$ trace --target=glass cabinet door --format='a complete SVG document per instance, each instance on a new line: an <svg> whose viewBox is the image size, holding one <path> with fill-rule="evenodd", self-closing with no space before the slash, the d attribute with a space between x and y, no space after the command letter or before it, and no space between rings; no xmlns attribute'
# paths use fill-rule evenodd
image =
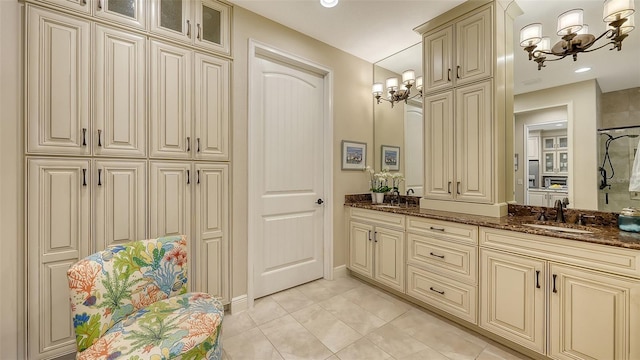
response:
<svg viewBox="0 0 640 360"><path fill-rule="evenodd" d="M545 137L541 140L543 140L543 150L554 150L555 148L555 137Z"/></svg>
<svg viewBox="0 0 640 360"><path fill-rule="evenodd" d="M107 19L127 25L145 29L146 27L146 0L97 0L95 4L95 16L101 18Z"/></svg>
<svg viewBox="0 0 640 360"><path fill-rule="evenodd" d="M555 169L555 153L553 152L545 152L544 154L544 158L543 169L545 173L553 173Z"/></svg>
<svg viewBox="0 0 640 360"><path fill-rule="evenodd" d="M564 151L565 152L558 152L558 164L559 172L563 173L567 173L568 171L568 152Z"/></svg>
<svg viewBox="0 0 640 360"><path fill-rule="evenodd" d="M230 36L229 32L230 22L230 6L213 0L201 0L197 3L195 25L195 34L194 43L199 46L205 47L218 52L229 54L229 46Z"/></svg>
<svg viewBox="0 0 640 360"><path fill-rule="evenodd" d="M160 34L184 41L191 42L195 25L191 18L192 8L194 2L190 0L151 0L151 20L151 31Z"/></svg>
<svg viewBox="0 0 640 360"><path fill-rule="evenodd" d="M557 144L557 149L567 149L568 147L568 137L566 136L559 136L558 138L557 136L556 146Z"/></svg>

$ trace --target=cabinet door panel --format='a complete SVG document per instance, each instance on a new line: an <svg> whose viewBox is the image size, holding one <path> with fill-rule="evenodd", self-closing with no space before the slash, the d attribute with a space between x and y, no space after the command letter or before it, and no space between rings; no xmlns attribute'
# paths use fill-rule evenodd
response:
<svg viewBox="0 0 640 360"><path fill-rule="evenodd" d="M447 28L424 37L424 57L426 66L425 81L425 91L428 92L443 90L452 87L452 78L454 69L452 69L453 53L453 27L447 27Z"/></svg>
<svg viewBox="0 0 640 360"><path fill-rule="evenodd" d="M371 278L373 277L373 245L372 241L373 231L373 226L351 221L349 228L349 268L351 270Z"/></svg>
<svg viewBox="0 0 640 360"><path fill-rule="evenodd" d="M481 296L480 326L494 333L540 353L544 353L546 342L545 283L545 261L491 250L481 249L481 280L480 284Z"/></svg>
<svg viewBox="0 0 640 360"><path fill-rule="evenodd" d="M145 0L94 0L95 6L95 16L101 18L111 21L117 22L126 25L144 29L146 28L146 12L147 4Z"/></svg>
<svg viewBox="0 0 640 360"><path fill-rule="evenodd" d="M95 129L94 154L99 155L116 155L137 156L141 157L146 155L146 109L147 105L146 86L146 62L145 58L146 46L145 37L138 35L102 26L96 25L95 38L96 53L95 100Z"/></svg>
<svg viewBox="0 0 640 360"><path fill-rule="evenodd" d="M220 161L229 160L229 61L201 54L196 52L195 59L195 83L196 89L194 93L195 101L195 138L194 151L196 159Z"/></svg>
<svg viewBox="0 0 640 360"><path fill-rule="evenodd" d="M50 3L58 6L76 11L82 13L89 14L91 11L91 6L87 3L91 0L35 0L41 2Z"/></svg>
<svg viewBox="0 0 640 360"><path fill-rule="evenodd" d="M491 60L493 53L492 49L491 26L491 7L460 21L456 25L456 84L460 85L490 77L491 75Z"/></svg>
<svg viewBox="0 0 640 360"><path fill-rule="evenodd" d="M456 200L483 203L491 203L492 199L492 134L493 130L492 123L492 108L491 103L492 81L487 81L477 84L456 88L456 126L455 130L456 138Z"/></svg>
<svg viewBox="0 0 640 360"><path fill-rule="evenodd" d="M152 32L178 40L188 42L192 41L194 26L193 22L191 21L193 1L163 0L153 0L151 3L151 32Z"/></svg>
<svg viewBox="0 0 640 360"><path fill-rule="evenodd" d="M78 19L36 7L27 6L27 63L26 67L27 87L27 152L32 153L90 155L89 116L89 23Z"/></svg>
<svg viewBox="0 0 640 360"><path fill-rule="evenodd" d="M150 237L154 238L162 236L179 235L186 235L190 240L191 218L191 188L192 182L191 163L167 162L158 162L152 161L150 164L150 184L149 188L150 210Z"/></svg>
<svg viewBox="0 0 640 360"><path fill-rule="evenodd" d="M200 0L196 6L195 45L207 48L211 50L226 54L230 54L230 31L231 7L221 2L209 0Z"/></svg>
<svg viewBox="0 0 640 360"><path fill-rule="evenodd" d="M407 250L408 263L422 267L448 277L454 279L474 285L477 284L477 247L452 242L450 238L439 239L429 236L424 236L411 233L407 233L407 239L408 243Z"/></svg>
<svg viewBox="0 0 640 360"><path fill-rule="evenodd" d="M42 159L32 158L27 160L27 236L28 324L28 338L34 340L29 342L29 357L34 359L55 356L75 351L76 347L75 334L69 304L66 271L73 263L88 255L91 241L89 222L90 209L89 200L89 189L90 171L89 160L62 159Z"/></svg>
<svg viewBox="0 0 640 360"><path fill-rule="evenodd" d="M401 292L404 292L404 269L405 265L404 256L404 232L377 227L375 231L374 241L375 245L374 261L375 265L374 272L374 278L384 284Z"/></svg>
<svg viewBox="0 0 640 360"><path fill-rule="evenodd" d="M640 347L637 342L640 337L640 305L636 300L640 295L640 284L633 280L552 263L550 267L550 339L551 343L549 356L558 359L605 359L628 360L640 358Z"/></svg>
<svg viewBox="0 0 640 360"><path fill-rule="evenodd" d="M195 177L195 236L192 279L194 278L195 290L221 297L224 303L228 303L230 299L228 266L229 248L229 220L228 216L229 192L229 170L227 165L209 165L197 164L195 168L196 172Z"/></svg>
<svg viewBox="0 0 640 360"><path fill-rule="evenodd" d="M453 148L453 96L451 92L448 92L440 94L427 96L424 101L425 126L424 128L425 150L425 197L431 199L441 199L446 200L453 199L453 163L454 159Z"/></svg>
<svg viewBox="0 0 640 360"><path fill-rule="evenodd" d="M93 251L99 251L113 244L128 242L147 238L147 211L146 194L147 188L146 161L107 161L97 160L95 164L94 196L95 200L95 211L94 222L96 249Z"/></svg>
<svg viewBox="0 0 640 360"><path fill-rule="evenodd" d="M150 120L151 136L150 140L152 157L186 158L190 157L192 145L191 132L191 93L192 89L191 76L191 61L192 51L153 40L149 44L151 49L150 70L151 77L150 88Z"/></svg>
<svg viewBox="0 0 640 360"><path fill-rule="evenodd" d="M528 200L527 205L538 206L548 206L547 194L546 192L542 192L528 191Z"/></svg>

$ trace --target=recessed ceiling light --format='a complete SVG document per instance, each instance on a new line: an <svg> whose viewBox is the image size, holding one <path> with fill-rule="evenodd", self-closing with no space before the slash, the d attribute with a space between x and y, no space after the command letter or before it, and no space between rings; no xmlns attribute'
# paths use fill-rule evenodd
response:
<svg viewBox="0 0 640 360"><path fill-rule="evenodd" d="M331 8L337 5L339 1L340 0L320 0L321 5L325 7L326 8Z"/></svg>
<svg viewBox="0 0 640 360"><path fill-rule="evenodd" d="M584 68L580 68L574 71L576 73L580 73L589 71L592 69L589 67L582 67Z"/></svg>

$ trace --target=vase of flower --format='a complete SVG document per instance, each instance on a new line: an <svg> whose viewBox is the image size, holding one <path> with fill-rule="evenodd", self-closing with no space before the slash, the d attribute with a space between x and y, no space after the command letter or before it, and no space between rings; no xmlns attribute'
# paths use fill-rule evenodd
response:
<svg viewBox="0 0 640 360"><path fill-rule="evenodd" d="M376 192L375 194L374 192L376 199L376 203L381 204L385 203L384 202L384 197L385 193L383 192Z"/></svg>
<svg viewBox="0 0 640 360"><path fill-rule="evenodd" d="M372 191L369 193L371 194L371 198L372 204L376 204L377 202L376 193Z"/></svg>

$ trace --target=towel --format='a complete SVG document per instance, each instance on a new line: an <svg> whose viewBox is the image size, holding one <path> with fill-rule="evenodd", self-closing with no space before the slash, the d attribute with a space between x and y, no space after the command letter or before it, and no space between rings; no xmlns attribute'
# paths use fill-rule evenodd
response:
<svg viewBox="0 0 640 360"><path fill-rule="evenodd" d="M629 191L632 192L640 191L640 140L636 149L635 157L631 173Z"/></svg>

